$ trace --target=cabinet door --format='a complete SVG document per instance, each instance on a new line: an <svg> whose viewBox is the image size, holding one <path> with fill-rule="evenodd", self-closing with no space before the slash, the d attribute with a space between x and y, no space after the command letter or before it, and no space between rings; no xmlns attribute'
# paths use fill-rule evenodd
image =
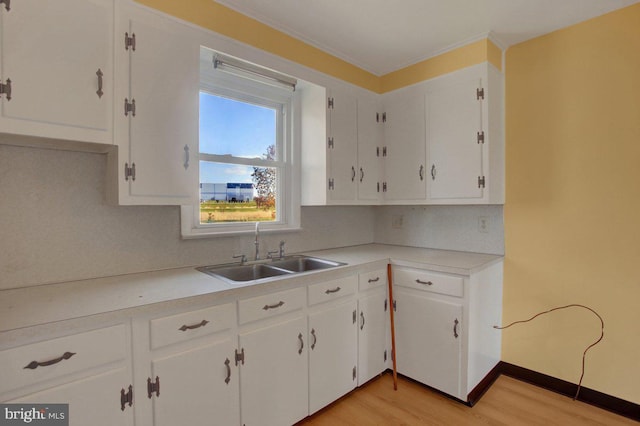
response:
<svg viewBox="0 0 640 426"><path fill-rule="evenodd" d="M330 94L330 103L328 108L329 126L328 134L332 141L329 145L329 178L333 179L333 183L329 188L329 200L334 201L352 201L356 200L357 132L356 98L335 91Z"/></svg>
<svg viewBox="0 0 640 426"><path fill-rule="evenodd" d="M421 91L413 90L401 90L387 95L384 100L386 119L384 134L387 152L383 154L386 188L384 198L388 200L426 200L426 181L425 156L426 152L425 131L425 99Z"/></svg>
<svg viewBox="0 0 640 426"><path fill-rule="evenodd" d="M113 95L113 60L112 45L113 23L113 0L59 0L55 1L22 0L12 2L10 11L0 6L0 81L11 80L11 100L1 95L2 115L0 119L0 131L7 132L95 142L111 143L111 110ZM102 79L102 95L97 94Z"/></svg>
<svg viewBox="0 0 640 426"><path fill-rule="evenodd" d="M357 361L357 320L354 321L356 314L356 302L352 301L328 308L309 316L309 415L326 406L351 390L356 387Z"/></svg>
<svg viewBox="0 0 640 426"><path fill-rule="evenodd" d="M394 295L397 307L395 315L396 345L396 359L398 372L453 396L461 398L461 377L462 305L456 304L397 289Z"/></svg>
<svg viewBox="0 0 640 426"><path fill-rule="evenodd" d="M133 408L126 404L124 410L121 407L121 389L127 390L131 382L131 376L126 368L120 368L52 388L7 402L8 403L69 403L69 426L84 426L88 425L103 426L133 426Z"/></svg>
<svg viewBox="0 0 640 426"><path fill-rule="evenodd" d="M159 395L153 395L154 426L173 426L181 424L203 425L210 424L238 425L240 421L238 369L235 365L234 357L235 343L230 338L217 343L189 350L152 361L152 382L157 376L161 385Z"/></svg>
<svg viewBox="0 0 640 426"><path fill-rule="evenodd" d="M386 332L386 322L387 312L385 311L386 291L381 290L360 299L358 303L359 307L358 324L358 385L360 386L385 370Z"/></svg>
<svg viewBox="0 0 640 426"><path fill-rule="evenodd" d="M307 327L305 316L245 333L239 335L240 348L244 351L244 362L241 367L240 375L241 381L241 423L246 426L277 426L293 424L308 415L308 365L306 333Z"/></svg>
<svg viewBox="0 0 640 426"><path fill-rule="evenodd" d="M451 78L436 82L428 91L426 98L427 140L429 155L428 193L431 200L462 199L482 198L483 190L479 184L479 179L483 174L482 154L483 144L478 141L478 132L482 132L482 101L478 99L476 91L482 86L479 78L463 77L451 82Z"/></svg>
<svg viewBox="0 0 640 426"><path fill-rule="evenodd" d="M117 143L120 150L118 168L121 204L195 204L197 200L198 176L199 45L192 38L187 27L150 13L134 10L131 18L122 21L117 39L124 41L117 48L119 58L130 66L118 68L123 80L130 82L120 87L116 110ZM129 49L125 51L124 42L125 33L135 36L135 50ZM126 179L124 172L125 163L135 167L135 179ZM130 112L125 115L125 98L130 102L135 101L135 113Z"/></svg>
<svg viewBox="0 0 640 426"><path fill-rule="evenodd" d="M379 199L378 185L380 180L380 160L379 153L382 146L382 125L380 115L380 110L375 102L367 100L358 99L357 107L358 155L357 186L358 200L367 201L373 203L377 203Z"/></svg>

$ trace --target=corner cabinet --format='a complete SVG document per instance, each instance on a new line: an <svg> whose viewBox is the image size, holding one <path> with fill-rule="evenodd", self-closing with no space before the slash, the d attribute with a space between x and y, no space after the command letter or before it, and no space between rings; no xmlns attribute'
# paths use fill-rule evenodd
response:
<svg viewBox="0 0 640 426"><path fill-rule="evenodd" d="M112 143L112 112L114 85L113 46L114 6L113 0L60 0L56 1L20 0L0 3L0 105L0 132L4 133L108 144Z"/></svg>
<svg viewBox="0 0 640 426"><path fill-rule="evenodd" d="M116 85L114 131L114 144L118 147L109 156L108 169L110 188L108 198L111 204L135 204L184 205L197 203L198 189L199 46L190 28L169 18L136 6L122 4L117 11L115 38Z"/></svg>
<svg viewBox="0 0 640 426"><path fill-rule="evenodd" d="M500 361L501 351L501 335L493 326L501 323L502 275L502 263L498 262L468 276L449 274L400 266L393 267L396 340L396 359L398 372L463 401L470 401L470 394L480 382Z"/></svg>
<svg viewBox="0 0 640 426"><path fill-rule="evenodd" d="M504 202L504 145L502 109L503 87L502 76L491 64L482 64L448 74L428 82L426 92L426 143L428 150L427 199L430 204L500 204Z"/></svg>

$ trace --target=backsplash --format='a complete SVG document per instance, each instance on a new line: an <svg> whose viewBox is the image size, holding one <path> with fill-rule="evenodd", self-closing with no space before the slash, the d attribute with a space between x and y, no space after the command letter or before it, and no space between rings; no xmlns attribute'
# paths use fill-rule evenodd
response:
<svg viewBox="0 0 640 426"><path fill-rule="evenodd" d="M105 203L105 183L106 155L98 154L0 145L0 289L12 288L171 268L229 262L234 254L253 254L253 236L222 237L196 240L182 240L180 236L180 209L176 206L112 206ZM302 231L261 235L261 251L277 250L279 241L284 239L289 253L370 243L374 242L500 254L504 252L502 206L332 206L332 207L302 207ZM487 217L488 233L478 233L477 216ZM392 217L402 215L403 223L400 229L392 228Z"/></svg>

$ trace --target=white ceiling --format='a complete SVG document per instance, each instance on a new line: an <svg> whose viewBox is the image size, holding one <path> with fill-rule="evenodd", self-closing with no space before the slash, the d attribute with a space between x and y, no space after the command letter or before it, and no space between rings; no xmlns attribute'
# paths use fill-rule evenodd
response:
<svg viewBox="0 0 640 426"><path fill-rule="evenodd" d="M640 0L216 0L220 3L308 43L374 74L382 75L428 58L454 47L491 35L503 48L523 41L635 3Z"/></svg>

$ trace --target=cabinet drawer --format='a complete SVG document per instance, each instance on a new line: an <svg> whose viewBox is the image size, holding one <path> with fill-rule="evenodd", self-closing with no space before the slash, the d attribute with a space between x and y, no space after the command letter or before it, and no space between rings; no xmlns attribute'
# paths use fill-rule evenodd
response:
<svg viewBox="0 0 640 426"><path fill-rule="evenodd" d="M0 382L0 394L5 392L40 383L99 366L126 359L129 348L125 324L114 326L14 348L0 352L0 362L3 378Z"/></svg>
<svg viewBox="0 0 640 426"><path fill-rule="evenodd" d="M308 288L308 301L309 305L312 305L325 302L349 295L354 294L357 286L357 276L351 276L311 285Z"/></svg>
<svg viewBox="0 0 640 426"><path fill-rule="evenodd" d="M239 322L242 324L270 317L303 308L305 301L305 288L297 288L289 290L275 293L238 301L239 311Z"/></svg>
<svg viewBox="0 0 640 426"><path fill-rule="evenodd" d="M359 274L359 290L361 291L382 286L386 286L387 282L387 269L381 269L373 271Z"/></svg>
<svg viewBox="0 0 640 426"><path fill-rule="evenodd" d="M150 321L151 345L152 350L171 344L203 336L228 329L234 325L236 320L234 304L230 303L204 309L193 311L156 319Z"/></svg>
<svg viewBox="0 0 640 426"><path fill-rule="evenodd" d="M416 269L398 267L394 269L394 285L412 288L425 291L459 297L463 297L463 288L464 278L460 276L438 273Z"/></svg>

